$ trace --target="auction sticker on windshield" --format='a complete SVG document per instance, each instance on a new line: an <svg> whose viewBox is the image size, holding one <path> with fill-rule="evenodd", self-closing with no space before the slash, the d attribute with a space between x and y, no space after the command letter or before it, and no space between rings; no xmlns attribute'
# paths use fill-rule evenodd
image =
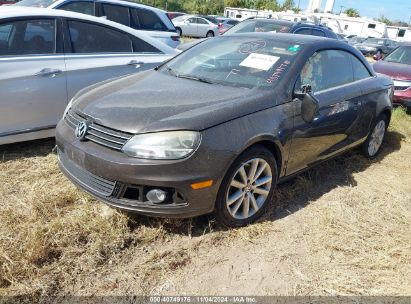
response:
<svg viewBox="0 0 411 304"><path fill-rule="evenodd" d="M267 71L280 59L280 57L262 54L254 53L250 53L249 56L240 63L240 66L243 66L257 69Z"/></svg>

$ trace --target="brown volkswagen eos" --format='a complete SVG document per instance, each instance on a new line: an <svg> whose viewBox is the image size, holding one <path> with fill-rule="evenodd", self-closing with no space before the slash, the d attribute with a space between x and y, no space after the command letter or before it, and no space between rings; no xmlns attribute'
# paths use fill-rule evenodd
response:
<svg viewBox="0 0 411 304"><path fill-rule="evenodd" d="M343 42L318 37L282 34L253 33L219 37L206 41L188 50L156 69L91 87L74 98L58 126L56 134L61 168L69 178L83 189L112 206L154 216L177 217L191 217L215 211L219 219L226 225L237 226L245 225L257 219L272 200L276 184L319 163L359 145L367 157L374 157L380 150L391 115L393 86L391 79L376 75L359 51Z"/></svg>

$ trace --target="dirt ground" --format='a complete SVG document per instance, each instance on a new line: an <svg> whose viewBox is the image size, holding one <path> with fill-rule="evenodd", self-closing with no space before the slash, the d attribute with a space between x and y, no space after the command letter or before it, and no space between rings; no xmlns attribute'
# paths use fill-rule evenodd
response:
<svg viewBox="0 0 411 304"><path fill-rule="evenodd" d="M121 213L106 206L74 187L59 171L55 154L51 152L54 145L52 139L0 147L0 295L28 294L33 296L48 295L313 295L411 295L411 118L402 111L396 111L380 156L373 161L366 160L356 150L327 162L278 187L276 196L270 209L258 223L239 229L227 229L216 223L212 215L189 220L168 220Z"/></svg>

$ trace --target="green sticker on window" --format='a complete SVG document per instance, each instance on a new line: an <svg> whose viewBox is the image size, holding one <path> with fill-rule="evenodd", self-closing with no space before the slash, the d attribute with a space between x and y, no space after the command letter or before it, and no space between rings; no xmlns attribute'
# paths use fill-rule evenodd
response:
<svg viewBox="0 0 411 304"><path fill-rule="evenodd" d="M290 46L288 49L288 51L294 52L298 52L300 49L300 45L292 45L294 46Z"/></svg>

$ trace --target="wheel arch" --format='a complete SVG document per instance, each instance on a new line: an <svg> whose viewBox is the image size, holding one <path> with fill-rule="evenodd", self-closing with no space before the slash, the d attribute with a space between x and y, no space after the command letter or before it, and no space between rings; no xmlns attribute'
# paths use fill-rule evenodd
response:
<svg viewBox="0 0 411 304"><path fill-rule="evenodd" d="M383 109L382 110L377 117L383 114L387 117L388 120L387 124L388 126L391 120L392 112L390 108L387 107Z"/></svg>
<svg viewBox="0 0 411 304"><path fill-rule="evenodd" d="M261 135L250 140L243 148L239 153L238 156L242 154L247 150L253 147L258 146L262 146L264 147L272 153L276 161L278 173L278 177L280 177L282 171L284 166L283 162L284 158L284 156L283 158L284 152L282 148L279 140L270 135Z"/></svg>

